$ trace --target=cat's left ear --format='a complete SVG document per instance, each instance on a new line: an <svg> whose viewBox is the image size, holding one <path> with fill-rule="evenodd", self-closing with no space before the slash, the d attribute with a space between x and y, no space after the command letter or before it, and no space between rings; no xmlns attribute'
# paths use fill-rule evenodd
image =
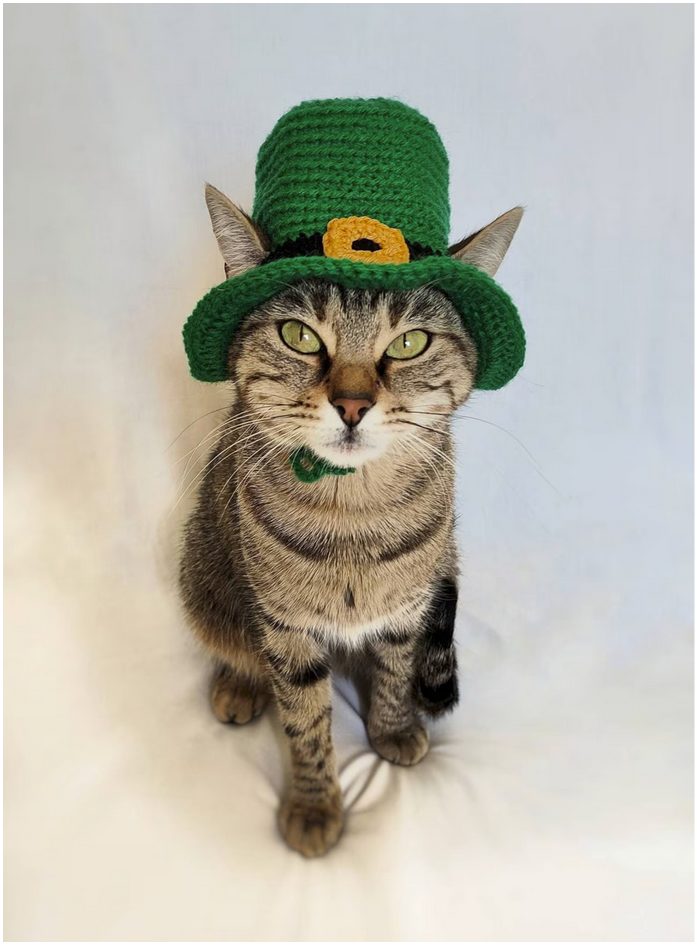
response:
<svg viewBox="0 0 697 945"><path fill-rule="evenodd" d="M506 253L521 220L524 212L522 207L515 207L497 218L490 224L456 244L449 249L450 256L463 262L475 266L493 277L497 271Z"/></svg>
<svg viewBox="0 0 697 945"><path fill-rule="evenodd" d="M232 278L260 264L268 254L268 242L265 235L246 213L238 207L224 194L210 184L206 184L205 196L215 236L224 259L227 278Z"/></svg>

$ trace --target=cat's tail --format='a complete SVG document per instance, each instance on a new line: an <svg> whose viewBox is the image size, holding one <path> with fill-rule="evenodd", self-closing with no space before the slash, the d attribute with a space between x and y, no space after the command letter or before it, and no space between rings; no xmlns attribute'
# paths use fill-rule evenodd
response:
<svg viewBox="0 0 697 945"><path fill-rule="evenodd" d="M415 666L414 695L418 707L431 717L438 717L452 710L458 704L459 694L457 675L457 663L453 635L457 602L457 587L452 579L441 579L424 618L424 631Z"/></svg>

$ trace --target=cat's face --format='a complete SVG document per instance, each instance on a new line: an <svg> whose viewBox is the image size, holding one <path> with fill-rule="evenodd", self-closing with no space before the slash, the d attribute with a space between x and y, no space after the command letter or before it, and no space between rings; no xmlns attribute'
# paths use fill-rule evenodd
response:
<svg viewBox="0 0 697 945"><path fill-rule="evenodd" d="M425 458L434 448L428 444L453 411L467 399L475 381L477 352L454 307L441 292L429 288L393 293L346 289L318 281L309 281L290 288L248 316L228 351L230 371L245 410L280 448L305 446L335 465L357 467L390 454Z"/></svg>
<svg viewBox="0 0 697 945"><path fill-rule="evenodd" d="M446 295L429 287L394 293L347 290L316 280L294 285L246 317L229 350L228 364L243 405L241 421L263 426L279 451L286 447L310 447L317 455L338 466L358 466L392 453L395 461L405 454L432 462L439 448L432 443L452 412L467 399L475 381L477 356L475 346ZM270 243L258 225L216 188L206 185L206 200L228 278L236 277L265 262ZM449 249L450 257L495 275L524 213L519 206Z"/></svg>

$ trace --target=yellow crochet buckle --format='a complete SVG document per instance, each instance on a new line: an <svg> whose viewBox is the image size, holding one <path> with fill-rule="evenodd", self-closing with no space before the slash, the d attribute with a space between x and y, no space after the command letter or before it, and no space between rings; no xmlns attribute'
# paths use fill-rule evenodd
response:
<svg viewBox="0 0 697 945"><path fill-rule="evenodd" d="M389 227L379 221L369 217L349 217L330 220L322 239L324 255L331 258L341 258L364 263L394 264L407 263L410 259L409 249L402 233L399 229Z"/></svg>

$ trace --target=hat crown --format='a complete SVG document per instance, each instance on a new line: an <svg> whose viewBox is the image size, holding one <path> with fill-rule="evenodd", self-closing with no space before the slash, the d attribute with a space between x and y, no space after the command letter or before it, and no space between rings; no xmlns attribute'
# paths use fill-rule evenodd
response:
<svg viewBox="0 0 697 945"><path fill-rule="evenodd" d="M370 217L401 231L406 240L440 254L447 252L449 229L448 158L438 132L429 120L412 108L392 98L315 100L301 103L281 117L259 151L256 172L256 189L253 216L268 234L274 249L292 240L325 232L330 219L349 217Z"/></svg>

